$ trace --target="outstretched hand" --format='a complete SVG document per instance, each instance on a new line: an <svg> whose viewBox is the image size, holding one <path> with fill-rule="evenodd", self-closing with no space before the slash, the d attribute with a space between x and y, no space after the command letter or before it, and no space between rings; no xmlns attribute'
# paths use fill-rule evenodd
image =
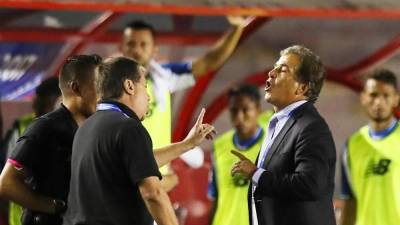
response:
<svg viewBox="0 0 400 225"><path fill-rule="evenodd" d="M213 126L209 124L203 124L203 120L205 112L205 109L203 108L200 113L198 117L196 122L184 140L189 142L192 146L193 147L198 146L205 139L212 140L214 136L216 133L214 126Z"/></svg>
<svg viewBox="0 0 400 225"><path fill-rule="evenodd" d="M235 163L231 170L231 175L234 176L234 174L238 173L242 175L243 177L247 179L251 179L254 173L257 169L257 168L254 163L253 163L247 158L244 155L237 151L233 150L231 150L231 153L239 158L240 161Z"/></svg>

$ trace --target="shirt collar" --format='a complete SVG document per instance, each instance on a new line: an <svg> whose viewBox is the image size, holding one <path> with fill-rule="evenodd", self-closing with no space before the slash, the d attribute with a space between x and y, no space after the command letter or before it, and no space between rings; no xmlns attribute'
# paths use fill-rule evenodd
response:
<svg viewBox="0 0 400 225"><path fill-rule="evenodd" d="M398 121L394 119L391 123L389 127L383 130L379 131L374 131L369 125L369 135L372 139L377 140L383 139L384 138L388 136L396 129L398 122Z"/></svg>
<svg viewBox="0 0 400 225"><path fill-rule="evenodd" d="M121 109L123 113L124 113L129 116L129 117L140 121L140 120L137 115L136 115L134 111L132 111L129 107L122 103L114 100L103 100L99 103L106 103L115 105Z"/></svg>
<svg viewBox="0 0 400 225"><path fill-rule="evenodd" d="M278 112L274 114L274 118L275 117L279 120L283 119L281 118L289 117L294 110L302 105L308 101L306 100L302 100L295 102L285 107L285 108Z"/></svg>
<svg viewBox="0 0 400 225"><path fill-rule="evenodd" d="M253 136L246 140L240 140L236 131L235 131L234 135L233 140L234 145L240 150L246 150L253 146L263 135L263 130L259 125L258 128L256 132Z"/></svg>
<svg viewBox="0 0 400 225"><path fill-rule="evenodd" d="M72 112L62 103L61 102L59 109L63 111L64 111L65 114L67 114L69 119L74 126L75 127L76 127L77 129L78 125L74 117L73 116Z"/></svg>

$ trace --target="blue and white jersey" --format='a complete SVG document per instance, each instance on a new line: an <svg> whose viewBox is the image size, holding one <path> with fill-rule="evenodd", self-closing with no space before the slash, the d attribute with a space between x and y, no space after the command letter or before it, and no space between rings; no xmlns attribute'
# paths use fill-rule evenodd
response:
<svg viewBox="0 0 400 225"><path fill-rule="evenodd" d="M159 104L163 107L166 101L165 96L165 92L172 93L185 89L194 85L195 81L194 77L192 73L192 63L170 63L162 65L151 59L148 70L154 85L154 94L158 105Z"/></svg>

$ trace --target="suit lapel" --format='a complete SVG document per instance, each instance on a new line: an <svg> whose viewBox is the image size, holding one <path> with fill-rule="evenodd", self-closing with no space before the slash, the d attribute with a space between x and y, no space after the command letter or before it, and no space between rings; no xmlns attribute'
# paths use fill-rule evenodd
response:
<svg viewBox="0 0 400 225"><path fill-rule="evenodd" d="M275 152L277 151L280 144L284 138L286 134L294 124L296 120L292 117L290 117L287 121L284 126L275 139L273 143L270 148L262 166L262 168L266 168L266 166Z"/></svg>

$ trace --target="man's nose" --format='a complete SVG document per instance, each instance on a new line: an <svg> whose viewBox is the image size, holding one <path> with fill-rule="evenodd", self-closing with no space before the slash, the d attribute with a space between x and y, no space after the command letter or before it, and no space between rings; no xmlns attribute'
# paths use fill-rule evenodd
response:
<svg viewBox="0 0 400 225"><path fill-rule="evenodd" d="M384 97L382 96L378 96L374 99L373 103L374 105L379 106L383 105L385 101Z"/></svg>
<svg viewBox="0 0 400 225"><path fill-rule="evenodd" d="M271 69L268 73L268 77L270 78L274 78L276 76L276 72L274 67L273 69Z"/></svg>
<svg viewBox="0 0 400 225"><path fill-rule="evenodd" d="M140 47L141 46L136 45L132 47L131 50L133 53L133 54L138 55L139 55L141 50Z"/></svg>
<svg viewBox="0 0 400 225"><path fill-rule="evenodd" d="M234 118L234 121L237 123L239 123L243 121L244 117L244 114L240 109L236 114Z"/></svg>

